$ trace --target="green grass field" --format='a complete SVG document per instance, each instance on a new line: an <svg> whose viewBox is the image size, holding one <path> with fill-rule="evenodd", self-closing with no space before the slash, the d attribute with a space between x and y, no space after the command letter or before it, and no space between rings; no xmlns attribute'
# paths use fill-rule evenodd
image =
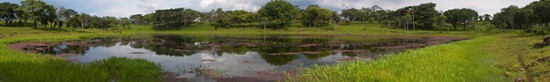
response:
<svg viewBox="0 0 550 82"><path fill-rule="evenodd" d="M514 81L515 78L526 78L524 72L518 65L520 64L514 56L518 54L526 54L527 60L531 62L541 57L548 56L550 48L534 49L530 47L535 43L541 41L542 36L527 36L530 34L522 34L514 30L506 30L484 29L465 31L432 31L418 30L414 31L389 28L384 28L376 24L368 24L366 25L354 25L340 26L331 30L320 28L292 27L285 29L268 29L265 31L259 28L220 28L216 29L210 26L196 26L173 31L157 31L151 30L151 26L132 26L128 29L123 28L107 29L78 29L74 32L70 28L47 29L46 28L34 29L30 27L0 27L0 47L0 81L25 81L109 81L113 80L122 81L160 81L160 69L156 64L139 59L117 58L113 58L88 64L81 64L69 63L61 59L45 55L26 53L8 48L7 44L26 41L54 42L94 37L160 33L173 34L380 34L403 35L433 35L464 36L471 37L471 39L454 43L427 47L394 54L367 62L360 61L348 62L342 62L336 65L322 66L318 66L301 70L298 75L285 79L285 81L397 81L481 81ZM548 81L549 74L542 74L535 80L542 81ZM538 71L545 71L544 66L549 64L542 64L537 68L532 68ZM122 30L122 33L115 33L114 30Z"/></svg>
<svg viewBox="0 0 550 82"><path fill-rule="evenodd" d="M528 61L533 61L538 58L548 56L549 52L545 52L550 48L536 49L531 48L533 44L541 41L542 36L520 36L520 34L515 33L511 34L499 34L475 37L473 39L449 44L438 45L420 49L406 51L366 62L365 61L343 62L335 65L325 66L316 66L313 68L308 68L302 69L298 75L286 75L290 77L284 81L299 82L305 81L312 82L329 82L340 81L347 82L370 81L409 82L425 81L426 82L500 82L513 81L517 78L526 78L524 69L517 67L521 64L517 61L516 55L525 55ZM548 74L542 74L534 79L537 81L544 82L549 81ZM541 72L549 69L541 68L546 66L537 66L540 68L532 70Z"/></svg>

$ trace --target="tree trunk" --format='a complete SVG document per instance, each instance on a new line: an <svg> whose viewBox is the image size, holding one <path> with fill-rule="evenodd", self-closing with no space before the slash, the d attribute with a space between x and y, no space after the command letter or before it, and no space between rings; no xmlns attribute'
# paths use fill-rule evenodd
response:
<svg viewBox="0 0 550 82"><path fill-rule="evenodd" d="M457 29L457 23L453 23L453 27L456 32Z"/></svg>
<svg viewBox="0 0 550 82"><path fill-rule="evenodd" d="M84 26L84 22L81 22L81 27L83 30Z"/></svg>
<svg viewBox="0 0 550 82"><path fill-rule="evenodd" d="M34 24L33 24L35 29L37 29L37 22L38 21L34 20Z"/></svg>

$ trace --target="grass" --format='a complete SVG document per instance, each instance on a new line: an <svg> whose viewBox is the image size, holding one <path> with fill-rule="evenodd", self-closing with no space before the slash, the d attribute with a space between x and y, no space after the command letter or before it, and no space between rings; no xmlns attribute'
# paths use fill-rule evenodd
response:
<svg viewBox="0 0 550 82"><path fill-rule="evenodd" d="M86 30L87 31L97 31L95 32L70 32L50 30L32 29L29 27L0 27L0 34L11 37L0 38L0 81L15 82L35 82L39 81L56 82L74 81L79 82L90 82L123 81L127 81L132 82L136 81L140 82L145 81L149 82L152 81L160 81L160 67L153 63L140 59L114 58L95 62L88 65L68 62L62 59L46 55L34 54L11 49L7 47L7 44L11 43L27 41L54 42L78 39L105 36L113 36L121 34L112 33L96 29ZM19 33L11 33L13 32L17 32ZM13 36L9 35L13 34Z"/></svg>
<svg viewBox="0 0 550 82"><path fill-rule="evenodd" d="M288 78L284 81L298 82L296 81L321 82L325 81L330 82L336 81L349 82L368 81L411 82L423 81L430 82L498 82L513 81L517 78L526 78L524 69L518 68L519 63L514 55L521 54L527 54L528 58L527 60L533 61L537 58L548 56L550 53L541 51L549 50L549 48L541 49L531 49L532 43L540 42L540 36L528 36L517 38L509 38L520 34L512 34L508 33L494 35L477 37L473 39L449 44L437 45L415 50L409 50L401 53L391 54L388 56L366 62L362 60L351 62L342 62L335 65L323 66L315 66L312 68L301 69L300 73L296 75L286 75ZM548 81L548 74L543 74L534 79L538 81ZM545 63L534 71L543 71L549 69L544 68L544 64L550 65Z"/></svg>

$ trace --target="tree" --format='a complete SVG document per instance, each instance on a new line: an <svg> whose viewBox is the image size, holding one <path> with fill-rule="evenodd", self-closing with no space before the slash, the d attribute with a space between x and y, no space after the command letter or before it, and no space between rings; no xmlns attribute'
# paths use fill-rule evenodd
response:
<svg viewBox="0 0 550 82"><path fill-rule="evenodd" d="M61 7L58 12L59 16L63 21L64 19L67 26L65 27L69 28L69 24L66 23L69 23L69 20L75 19L75 15L79 13L72 9L67 9L63 7Z"/></svg>
<svg viewBox="0 0 550 82"><path fill-rule="evenodd" d="M352 8L350 9L342 10L341 16L344 17L345 20L349 22L352 22L359 19L359 15L361 15L361 13L358 9Z"/></svg>
<svg viewBox="0 0 550 82"><path fill-rule="evenodd" d="M17 16L16 12L17 14L16 10L18 6L17 4L13 4L8 2L2 2L4 3L0 3L0 19L4 19L5 21L6 26L8 26L12 24L12 20L16 19L17 18L16 14Z"/></svg>
<svg viewBox="0 0 550 82"><path fill-rule="evenodd" d="M436 25L437 27L441 27L440 28L445 26L445 21L446 23L447 17L444 15L440 15L434 18L434 20L436 20L435 26Z"/></svg>
<svg viewBox="0 0 550 82"><path fill-rule="evenodd" d="M248 14L252 14L251 13L244 10L236 10L228 12L230 16L231 18L232 16L231 20L234 24L238 24L247 23L250 15Z"/></svg>
<svg viewBox="0 0 550 82"><path fill-rule="evenodd" d="M406 14L411 15L411 20L415 20L411 22L413 23L408 23L406 26L409 24L412 24L413 28L416 27L416 26L421 28L422 29L433 29L433 25L436 21L433 19L438 16L439 16L440 13L436 10L435 9L436 4L434 3L425 3L417 6L410 6L402 8L399 9L392 13L392 16L399 17L405 16L408 15Z"/></svg>
<svg viewBox="0 0 550 82"><path fill-rule="evenodd" d="M102 17L100 17L93 15L95 16L92 16L88 19L90 20L88 26L87 24L87 28L94 28L105 29L111 27L111 23L113 23L107 20Z"/></svg>
<svg viewBox="0 0 550 82"><path fill-rule="evenodd" d="M151 14L146 14L143 16L143 20L144 24L151 24L154 20L154 13L149 13Z"/></svg>
<svg viewBox="0 0 550 82"><path fill-rule="evenodd" d="M90 20L91 16L85 13L80 13L82 14L78 15L78 19L80 23L81 22L80 24L82 29L86 28L84 27L88 25Z"/></svg>
<svg viewBox="0 0 550 82"><path fill-rule="evenodd" d="M532 9L532 16L529 18L532 19L534 23L549 23L550 21L550 0L539 0L541 1L537 1L533 2L526 6L527 9Z"/></svg>
<svg viewBox="0 0 550 82"><path fill-rule="evenodd" d="M50 28L53 28L55 24L54 24L58 18L56 12L57 12L57 8L56 8L52 5L44 4L46 5L41 5L41 9L39 9L40 12L38 16L39 16L39 20L44 27L47 27L45 26L50 25Z"/></svg>
<svg viewBox="0 0 550 82"><path fill-rule="evenodd" d="M72 28L73 26L72 31L76 31L74 30L79 27L80 26L81 26L82 21L81 23L78 17L80 17L80 14L76 13L75 14L66 20L66 25L67 27L72 26Z"/></svg>
<svg viewBox="0 0 550 82"><path fill-rule="evenodd" d="M486 14L481 16L480 16L479 20L482 21L491 21L492 16L488 14Z"/></svg>
<svg viewBox="0 0 550 82"><path fill-rule="evenodd" d="M105 16L101 19L103 19L110 24L118 24L117 18L115 17L109 16Z"/></svg>
<svg viewBox="0 0 550 82"><path fill-rule="evenodd" d="M504 28L515 29L524 29L528 28L531 23L529 23L530 21L529 17L533 15L534 12L532 10L528 9L521 9L516 6L512 6L514 5L502 9L501 12L496 13L494 16L492 23L498 27ZM536 20L538 19L533 19Z"/></svg>
<svg viewBox="0 0 550 82"><path fill-rule="evenodd" d="M224 11L223 10L222 8L219 8L213 13L214 17L214 24L216 27L215 29L217 30L218 27L230 27L232 21L232 17L233 18L231 14Z"/></svg>
<svg viewBox="0 0 550 82"><path fill-rule="evenodd" d="M41 1L37 0L25 0L20 2L21 6L17 9L24 11L24 17L32 19L34 22L34 28L37 28L37 21L47 19L45 18L44 18L45 13L49 13L46 11L48 10L44 8L47 4Z"/></svg>
<svg viewBox="0 0 550 82"><path fill-rule="evenodd" d="M325 26L329 25L330 21L332 17L331 17L333 13L330 10L322 8L317 5L311 5L307 7L305 11L301 12L301 16L302 24L305 26L314 27L321 26Z"/></svg>
<svg viewBox="0 0 550 82"><path fill-rule="evenodd" d="M129 26L128 26L131 22L129 18L123 17L124 18L120 18L119 24L124 28L129 28Z"/></svg>
<svg viewBox="0 0 550 82"><path fill-rule="evenodd" d="M131 15L130 18L130 19L132 22L133 23L137 25L141 25L142 20L143 22L143 18L142 14L133 14L135 15Z"/></svg>
<svg viewBox="0 0 550 82"><path fill-rule="evenodd" d="M452 9L445 12L444 13L444 14L447 18L447 22L451 23L456 31L457 29L458 24L462 24L463 26L463 30L466 30L466 26L471 22L477 20L478 15L477 12L471 9L468 9L465 8L461 9Z"/></svg>
<svg viewBox="0 0 550 82"><path fill-rule="evenodd" d="M260 15L267 18L269 22L269 26L272 27L282 28L288 26L292 24L292 20L294 16L298 11L298 9L290 3L286 1L282 0L271 0L273 1L269 2L261 8L258 12Z"/></svg>
<svg viewBox="0 0 550 82"><path fill-rule="evenodd" d="M152 29L161 30L167 30L178 29L184 26L186 27L190 26L199 18L200 14L199 12L191 9L180 8L176 8L174 9L156 10L155 12L153 24L154 24L154 28Z"/></svg>

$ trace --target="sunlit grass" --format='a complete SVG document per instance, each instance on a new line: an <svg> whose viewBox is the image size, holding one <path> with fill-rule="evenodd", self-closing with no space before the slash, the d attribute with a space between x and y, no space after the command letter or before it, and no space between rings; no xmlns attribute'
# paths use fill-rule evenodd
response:
<svg viewBox="0 0 550 82"><path fill-rule="evenodd" d="M291 76L285 81L307 81L311 82L326 81L342 81L346 82L369 81L387 81L394 82L398 81L413 82L421 81L434 82L434 81L441 82L487 82L485 81L499 82L510 81L511 79L503 75L504 71L493 64L500 61L493 59L499 54L493 54L482 50L484 45L489 45L494 43L495 37L481 37L475 39L448 44L438 45L415 50L409 50L401 53L393 54L375 60L366 62L362 60L351 62L345 62L334 65L326 66L316 66L313 68L306 68L297 75L295 76Z"/></svg>
<svg viewBox="0 0 550 82"><path fill-rule="evenodd" d="M526 79L525 70L521 68L515 55L526 56L528 62L532 62L539 58L549 56L547 52L550 48L536 49L532 48L532 44L542 41L540 36L532 36L528 34L506 33L493 35L476 37L470 40L447 44L432 46L420 49L406 51L401 53L391 54L381 58L369 61L340 62L339 64L324 66L315 66L312 68L304 68L296 75L285 75L288 77L285 81L297 82L342 81L347 82L370 81L386 81L393 82L397 81L414 82L422 81L429 82L500 82L513 81L517 78ZM542 62L542 64L533 69L536 73L546 71L548 62ZM538 81L549 81L550 74L542 74L534 79Z"/></svg>

